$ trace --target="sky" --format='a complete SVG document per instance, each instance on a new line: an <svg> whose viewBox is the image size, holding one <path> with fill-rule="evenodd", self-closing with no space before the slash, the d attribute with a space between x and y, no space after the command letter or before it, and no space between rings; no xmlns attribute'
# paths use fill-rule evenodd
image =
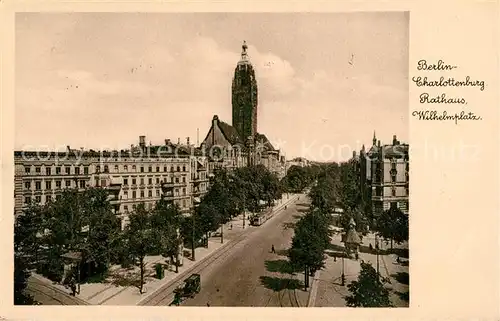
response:
<svg viewBox="0 0 500 321"><path fill-rule="evenodd" d="M214 115L231 125L231 82L244 39L248 45L248 56L254 67L258 86L258 132L263 133L288 159L299 156L318 161L341 160L348 158L364 144L370 148L374 130L382 143L390 143L394 134L401 141L407 142L409 133L408 104L408 70L409 14L401 12L375 12L371 13L22 13L16 14L16 64L15 149L58 150L66 147L92 149L122 149L138 143L138 136L143 135L153 144L161 144L166 139L196 142L199 128L199 143L205 138Z"/></svg>

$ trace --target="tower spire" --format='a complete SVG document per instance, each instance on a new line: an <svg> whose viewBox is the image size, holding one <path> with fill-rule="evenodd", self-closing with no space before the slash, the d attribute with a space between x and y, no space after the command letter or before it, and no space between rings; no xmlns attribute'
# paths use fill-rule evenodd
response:
<svg viewBox="0 0 500 321"><path fill-rule="evenodd" d="M373 146L375 146L377 142L375 131L374 129L373 139L372 142L373 142Z"/></svg>

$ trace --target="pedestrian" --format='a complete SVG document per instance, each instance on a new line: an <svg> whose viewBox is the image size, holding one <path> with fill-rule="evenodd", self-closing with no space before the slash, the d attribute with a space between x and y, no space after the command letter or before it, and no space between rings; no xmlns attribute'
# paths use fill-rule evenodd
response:
<svg viewBox="0 0 500 321"><path fill-rule="evenodd" d="M209 302L206 303L207 307L211 307L210 306Z"/></svg>
<svg viewBox="0 0 500 321"><path fill-rule="evenodd" d="M336 255L334 255L334 262L338 261L336 259Z"/></svg>
<svg viewBox="0 0 500 321"><path fill-rule="evenodd" d="M400 258L401 257L397 256L397 263L400 263Z"/></svg>
<svg viewBox="0 0 500 321"><path fill-rule="evenodd" d="M230 228L232 231L233 227L233 224L231 223Z"/></svg>
<svg viewBox="0 0 500 321"><path fill-rule="evenodd" d="M274 245L272 245L271 251L272 253L276 253L275 250Z"/></svg>
<svg viewBox="0 0 500 321"><path fill-rule="evenodd" d="M355 255L356 260L360 259L359 258L359 254L357 252Z"/></svg>
<svg viewBox="0 0 500 321"><path fill-rule="evenodd" d="M76 285L74 279L71 279L70 283L70 287L72 292L72 296L76 296Z"/></svg>
<svg viewBox="0 0 500 321"><path fill-rule="evenodd" d="M371 243L369 245L369 250L372 251L373 249L373 247Z"/></svg>

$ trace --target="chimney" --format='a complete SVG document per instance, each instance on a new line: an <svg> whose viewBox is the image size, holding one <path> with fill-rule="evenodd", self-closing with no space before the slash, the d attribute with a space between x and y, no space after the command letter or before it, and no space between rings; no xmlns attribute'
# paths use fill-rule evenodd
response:
<svg viewBox="0 0 500 321"><path fill-rule="evenodd" d="M356 151L353 151L353 158L356 158Z"/></svg>
<svg viewBox="0 0 500 321"><path fill-rule="evenodd" d="M180 145L180 138L178 138L178 143L176 144Z"/></svg>
<svg viewBox="0 0 500 321"><path fill-rule="evenodd" d="M70 146L68 144L67 146L67 152L70 152L71 150Z"/></svg>
<svg viewBox="0 0 500 321"><path fill-rule="evenodd" d="M141 147L145 147L146 143L145 144L145 139L146 137L142 135L140 136L139 137L139 146Z"/></svg>
<svg viewBox="0 0 500 321"><path fill-rule="evenodd" d="M397 145L398 143L396 135L393 135L393 145Z"/></svg>
<svg viewBox="0 0 500 321"><path fill-rule="evenodd" d="M381 144L380 140L379 139L377 144L378 146L379 148Z"/></svg>
<svg viewBox="0 0 500 321"><path fill-rule="evenodd" d="M190 139L188 136L186 140L187 141L187 145L190 146Z"/></svg>

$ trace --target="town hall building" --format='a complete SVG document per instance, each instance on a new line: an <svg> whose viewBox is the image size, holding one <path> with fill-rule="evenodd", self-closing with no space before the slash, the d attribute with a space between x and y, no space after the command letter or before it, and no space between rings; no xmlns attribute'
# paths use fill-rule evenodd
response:
<svg viewBox="0 0 500 321"><path fill-rule="evenodd" d="M252 165L262 164L281 179L284 175L285 169L285 157L280 155L280 150L275 149L266 136L258 132L258 89L254 69L248 57L246 41L242 46L241 57L236 66L232 83L232 121L231 125L219 119L217 115L213 116L211 127L208 132L200 147L209 158L209 171L213 172L214 168L222 167L230 169Z"/></svg>

